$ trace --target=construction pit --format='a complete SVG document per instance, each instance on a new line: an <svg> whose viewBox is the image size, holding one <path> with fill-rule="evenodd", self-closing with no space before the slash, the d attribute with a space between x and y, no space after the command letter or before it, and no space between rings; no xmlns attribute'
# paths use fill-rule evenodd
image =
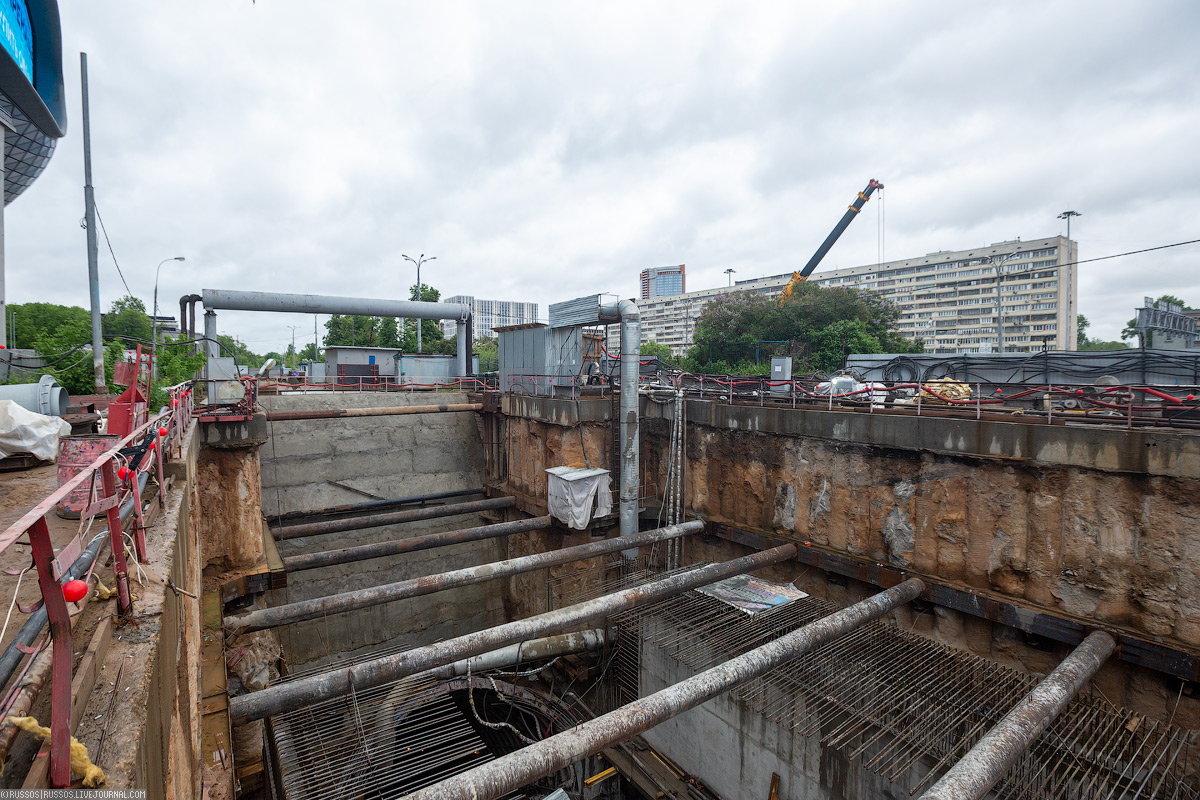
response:
<svg viewBox="0 0 1200 800"><path fill-rule="evenodd" d="M907 415L641 393L631 417L609 392L546 398L494 391L369 391L285 387L261 393L245 418L197 415L183 425L163 469L161 510L146 520L147 561L130 572L133 615L121 618L114 599L87 603L75 642L74 731L104 771L107 788L145 788L149 797L194 798L822 798L1196 798L1200 595L1197 590L1200 436L1186 430L1042 424L1036 420ZM552 512L554 468L600 477L582 505L595 514L574 529ZM6 787L48 785L37 742L22 732L9 754ZM988 732L1007 724L1019 733L998 747ZM983 794L945 785L991 779ZM636 529L622 531L622 512L633 510ZM49 718L47 691L31 713Z"/></svg>

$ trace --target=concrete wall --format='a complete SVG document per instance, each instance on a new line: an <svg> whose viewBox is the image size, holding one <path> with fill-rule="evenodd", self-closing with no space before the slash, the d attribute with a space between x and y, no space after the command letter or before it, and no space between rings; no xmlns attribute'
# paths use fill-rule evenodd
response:
<svg viewBox="0 0 1200 800"><path fill-rule="evenodd" d="M480 487L483 479L483 448L475 413L438 414L280 422L268 423L268 440L261 449L264 512L307 510L369 499L330 482L338 482L387 498ZM502 587L494 582L292 625L277 632L291 668L336 662L348 656L390 646L419 644L466 633L505 621ZM493 540L299 572L289 577L288 589L272 591L271 604L298 601L501 559L502 544ZM326 550L488 523L478 515L463 515L407 524L281 541L280 555ZM461 393L378 394L349 392L262 397L267 410L368 407L463 402Z"/></svg>
<svg viewBox="0 0 1200 800"><path fill-rule="evenodd" d="M997 422L858 413L748 407L689 401L685 487L687 509L701 518L899 568L960 588L982 590L1022 607L1107 625L1193 653L1200 652L1200 537L1200 436L1188 433ZM605 440L609 402L585 399L578 410L573 402L543 398L502 397L505 482L521 491L545 502L540 471L578 453L580 414L587 442ZM951 645L1034 674L1045 674L1065 655L1065 647L1039 642L1033 647L1019 631L940 607L918 615L906 609L894 615L898 623ZM1185 727L1200 727L1200 705L1173 678L1114 659L1101 671L1097 684L1112 702ZM654 495L664 483L670 428L660 406L643 401L642 495ZM875 589L850 580L850 590L826 583L820 570L791 563L784 580L800 579L803 590L845 605ZM688 540L686 560L723 560L749 552L741 545L711 537Z"/></svg>

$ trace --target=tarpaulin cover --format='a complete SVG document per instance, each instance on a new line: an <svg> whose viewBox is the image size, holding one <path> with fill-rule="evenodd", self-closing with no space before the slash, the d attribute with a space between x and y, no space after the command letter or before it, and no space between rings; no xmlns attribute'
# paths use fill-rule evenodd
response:
<svg viewBox="0 0 1200 800"><path fill-rule="evenodd" d="M611 479L609 471L605 469L562 466L548 469L548 511L554 518L576 530L585 530L590 521L594 504L596 516L604 516L612 512L612 502L610 485Z"/></svg>
<svg viewBox="0 0 1200 800"><path fill-rule="evenodd" d="M56 457L59 437L71 434L71 425L61 418L42 415L25 409L12 400L1 400L0 405L0 458L22 453L29 453L44 461L54 461Z"/></svg>

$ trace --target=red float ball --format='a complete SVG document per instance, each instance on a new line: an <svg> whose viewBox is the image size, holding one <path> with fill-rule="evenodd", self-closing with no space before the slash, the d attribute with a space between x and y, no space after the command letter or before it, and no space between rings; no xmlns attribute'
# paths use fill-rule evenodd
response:
<svg viewBox="0 0 1200 800"><path fill-rule="evenodd" d="M87 594L88 590L88 586L85 581L76 579L68 582L62 586L63 594L66 601L74 603L83 599Z"/></svg>
<svg viewBox="0 0 1200 800"><path fill-rule="evenodd" d="M996 391L997 394L1002 394L1003 392L1003 390L999 388L997 388Z"/></svg>
<svg viewBox="0 0 1200 800"><path fill-rule="evenodd" d="M160 427L158 430L158 435L161 436L166 436L168 433L168 429L165 427Z"/></svg>
<svg viewBox="0 0 1200 800"><path fill-rule="evenodd" d="M122 466L117 471L117 475L120 480L124 481L128 477L129 471L126 467Z"/></svg>
<svg viewBox="0 0 1200 800"><path fill-rule="evenodd" d="M1081 389L1077 389L1077 394L1082 394L1085 392Z"/></svg>
<svg viewBox="0 0 1200 800"><path fill-rule="evenodd" d="M172 402L172 407L177 407L178 405L178 400L176 399L172 399L171 404Z"/></svg>
<svg viewBox="0 0 1200 800"><path fill-rule="evenodd" d="M1195 399L1194 395L1190 394L1188 395L1187 396L1187 400L1191 401Z"/></svg>
<svg viewBox="0 0 1200 800"><path fill-rule="evenodd" d="M148 446L148 449L151 450L155 449L156 443L153 441L151 441Z"/></svg>

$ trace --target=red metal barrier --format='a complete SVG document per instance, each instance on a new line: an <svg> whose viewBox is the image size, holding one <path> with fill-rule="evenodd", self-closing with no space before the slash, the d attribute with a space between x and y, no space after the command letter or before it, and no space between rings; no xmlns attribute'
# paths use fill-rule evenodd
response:
<svg viewBox="0 0 1200 800"><path fill-rule="evenodd" d="M63 547L56 559L46 519L56 506L81 488L100 484L100 496L81 510L81 522L99 514L106 515L118 590L118 613L126 619L133 609L119 505L131 494L135 499L137 521L134 533L134 550L139 561L145 561L146 553L138 474L155 467L159 478L161 503L164 477L162 451L166 446L181 453L181 438L192 418L191 385L181 385L168 389L172 407L153 417L126 435L0 534L0 552L28 534L42 598L49 622L53 646L51 696L50 782L52 788L65 788L70 784L71 693L73 652L69 611L58 577L83 547L80 534ZM153 445L134 463L127 463L119 451L123 448L153 441ZM125 478L117 474L120 461ZM95 497L95 491L88 490L87 499Z"/></svg>

